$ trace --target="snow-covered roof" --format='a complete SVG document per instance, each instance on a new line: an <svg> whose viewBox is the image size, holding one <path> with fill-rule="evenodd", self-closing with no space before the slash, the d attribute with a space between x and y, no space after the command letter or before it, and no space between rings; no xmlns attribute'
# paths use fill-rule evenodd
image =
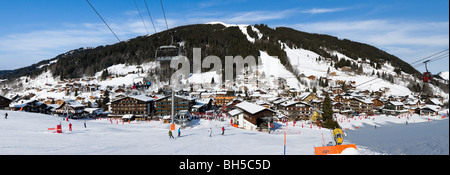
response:
<svg viewBox="0 0 450 175"><path fill-rule="evenodd" d="M192 108L200 108L206 105L202 103L201 104L197 103L197 105L193 105Z"/></svg>
<svg viewBox="0 0 450 175"><path fill-rule="evenodd" d="M8 98L1 95L0 94L0 98L3 98L11 101L12 100Z"/></svg>
<svg viewBox="0 0 450 175"><path fill-rule="evenodd" d="M52 107L56 109L60 107L60 105L58 104L48 104L50 105L46 105Z"/></svg>
<svg viewBox="0 0 450 175"><path fill-rule="evenodd" d="M299 99L303 100L311 94L313 92L305 92L301 93L298 97Z"/></svg>
<svg viewBox="0 0 450 175"><path fill-rule="evenodd" d="M275 101L274 101L271 103L278 104L279 104L287 100L288 99L282 98L280 99L279 99Z"/></svg>
<svg viewBox="0 0 450 175"><path fill-rule="evenodd" d="M196 99L195 101L198 105L200 103L204 105L205 104L207 104L212 100L209 98L205 99Z"/></svg>
<svg viewBox="0 0 450 175"><path fill-rule="evenodd" d="M353 97L352 99L353 99L357 100L366 104L374 104L372 103L374 102L369 99L362 99Z"/></svg>
<svg viewBox="0 0 450 175"><path fill-rule="evenodd" d="M284 107L289 107L287 106L293 105L299 103L299 101L286 101L280 104L280 105Z"/></svg>
<svg viewBox="0 0 450 175"><path fill-rule="evenodd" d="M239 114L243 112L242 110L238 109L234 109L234 110L227 112L232 116L234 116Z"/></svg>
<svg viewBox="0 0 450 175"><path fill-rule="evenodd" d="M103 111L103 109L101 108L85 108L84 111L87 112L91 113L95 111Z"/></svg>
<svg viewBox="0 0 450 175"><path fill-rule="evenodd" d="M178 98L182 98L182 99L190 101L198 99L195 97L185 96L177 95L173 95Z"/></svg>
<svg viewBox="0 0 450 175"><path fill-rule="evenodd" d="M405 105L401 102L395 101L390 101L388 102L395 106L400 106Z"/></svg>
<svg viewBox="0 0 450 175"><path fill-rule="evenodd" d="M433 104L437 105L441 105L439 106L444 105L438 100L440 99L435 98L431 98L430 100Z"/></svg>
<svg viewBox="0 0 450 175"><path fill-rule="evenodd" d="M130 97L141 101L148 102L153 101L156 99L147 96L141 95L136 95L134 96L130 96Z"/></svg>
<svg viewBox="0 0 450 175"><path fill-rule="evenodd" d="M44 103L42 103L37 100L33 99L34 100L28 100L15 103L11 103L10 106L11 107L17 108L24 107L28 104L31 103L36 102L37 105L41 105Z"/></svg>
<svg viewBox="0 0 450 175"><path fill-rule="evenodd" d="M165 98L166 96L162 94L156 94L156 96L155 94L153 98L156 100Z"/></svg>
<svg viewBox="0 0 450 175"><path fill-rule="evenodd" d="M269 103L263 100L259 100L255 102L257 105L268 105Z"/></svg>
<svg viewBox="0 0 450 175"><path fill-rule="evenodd" d="M261 106L251 103L245 101L243 102L242 102L236 105L236 107L240 109L248 112L252 114L255 114L264 110L268 109L268 108Z"/></svg>
<svg viewBox="0 0 450 175"><path fill-rule="evenodd" d="M135 115L130 114L132 115L125 115L121 118L126 119L130 119Z"/></svg>
<svg viewBox="0 0 450 175"><path fill-rule="evenodd" d="M10 107L15 108L19 108L24 107L28 104L27 103L19 104L15 103L17 104L10 104Z"/></svg>
<svg viewBox="0 0 450 175"><path fill-rule="evenodd" d="M432 110L436 112L438 112L440 110L440 106L434 105L426 105L422 107L420 107L420 109L424 109L427 108Z"/></svg>
<svg viewBox="0 0 450 175"><path fill-rule="evenodd" d="M273 97L266 100L269 102L273 102L281 98L279 97Z"/></svg>

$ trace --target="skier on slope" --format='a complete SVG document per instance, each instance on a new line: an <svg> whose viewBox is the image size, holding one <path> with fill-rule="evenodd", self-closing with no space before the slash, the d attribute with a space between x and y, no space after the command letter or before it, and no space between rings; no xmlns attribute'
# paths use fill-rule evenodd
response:
<svg viewBox="0 0 450 175"><path fill-rule="evenodd" d="M5 113L5 117L3 118L7 119L8 113Z"/></svg>
<svg viewBox="0 0 450 175"><path fill-rule="evenodd" d="M222 135L224 135L224 134L225 129L223 125L222 130Z"/></svg>
<svg viewBox="0 0 450 175"><path fill-rule="evenodd" d="M172 134L172 131L170 129L168 133L169 134L169 138L174 138Z"/></svg>
<svg viewBox="0 0 450 175"><path fill-rule="evenodd" d="M180 127L178 130L178 137L180 137L181 133Z"/></svg>
<svg viewBox="0 0 450 175"><path fill-rule="evenodd" d="M209 135L211 138L212 132L212 128L210 126L208 133L209 131Z"/></svg>

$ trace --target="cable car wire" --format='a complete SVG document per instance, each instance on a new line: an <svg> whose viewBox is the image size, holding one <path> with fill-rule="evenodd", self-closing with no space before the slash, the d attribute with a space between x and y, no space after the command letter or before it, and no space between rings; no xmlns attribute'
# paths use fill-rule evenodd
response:
<svg viewBox="0 0 450 175"><path fill-rule="evenodd" d="M147 4L146 0L144 0L144 2L146 6L148 14L152 23L153 27L155 31L156 34L157 32L157 31L154 24L151 14L149 10L149 8Z"/></svg>
<svg viewBox="0 0 450 175"><path fill-rule="evenodd" d="M425 64L425 62L434 62L441 59L445 58L449 56L449 53L444 53L444 54L436 56L436 57L426 60L423 62L418 63L414 65L413 66L413 67L417 67L421 66Z"/></svg>
<svg viewBox="0 0 450 175"><path fill-rule="evenodd" d="M443 52L447 51L448 53L449 49L445 49L447 50L444 50L429 56L424 58L411 63L409 64L412 65L422 61L434 56L435 56Z"/></svg>
<svg viewBox="0 0 450 175"><path fill-rule="evenodd" d="M136 9L137 9L143 24L144 24L144 26L146 30L147 34L149 34L148 30L143 18L141 13L136 2L136 0L133 0L136 7Z"/></svg>
<svg viewBox="0 0 450 175"><path fill-rule="evenodd" d="M111 28L107 23L97 11L89 1L90 0L86 0L87 2L92 8L104 23L109 29L117 39L120 43L121 41Z"/></svg>
<svg viewBox="0 0 450 175"><path fill-rule="evenodd" d="M167 30L169 29L168 26L167 20L164 8L162 0L160 0L161 5L164 16L166 26Z"/></svg>
<svg viewBox="0 0 450 175"><path fill-rule="evenodd" d="M428 63L436 61L441 59L444 58L448 57L450 55L447 53L442 53L446 51L448 52L449 49L447 49L442 51L441 51L426 57L412 63L411 64L420 62L421 61L427 59ZM354 87L358 87L365 84L369 83L378 79L380 79L377 77L373 79L372 79L357 85ZM423 62L412 66L414 68L421 66L426 63ZM430 57L434 57L435 58L433 58ZM430 59L428 58L432 58L431 59Z"/></svg>

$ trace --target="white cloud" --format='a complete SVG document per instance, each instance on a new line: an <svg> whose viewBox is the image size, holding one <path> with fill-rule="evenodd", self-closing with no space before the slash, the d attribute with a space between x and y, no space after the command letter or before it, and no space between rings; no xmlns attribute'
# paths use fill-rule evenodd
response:
<svg viewBox="0 0 450 175"><path fill-rule="evenodd" d="M425 45L442 46L448 45L449 39L448 40L449 32L448 34L449 22L405 22L390 20L367 20L365 21L336 21L322 22L306 23L293 25L293 27L299 30L316 33L324 33L336 36L342 38L346 38L384 46L395 45Z"/></svg>
<svg viewBox="0 0 450 175"><path fill-rule="evenodd" d="M346 10L349 8L327 8L329 9L325 8L314 8L312 9L300 11L303 13L315 14L326 13L336 12Z"/></svg>
<svg viewBox="0 0 450 175"><path fill-rule="evenodd" d="M2 63L0 69L13 69L31 65L45 59L49 59L67 51L83 47L96 47L100 45L111 44L118 42L115 37L103 23L83 23L81 24L63 24L61 28L31 31L23 33L16 33L3 36L0 36L0 59ZM145 35L146 31L141 20L132 20L119 23L110 23L111 27L121 40L124 40L135 37L139 35Z"/></svg>
<svg viewBox="0 0 450 175"><path fill-rule="evenodd" d="M289 10L277 11L258 11L242 12L233 14L230 18L226 19L225 18L225 22L234 23L251 23L277 19L282 19L287 17L296 11L295 9L287 9Z"/></svg>
<svg viewBox="0 0 450 175"><path fill-rule="evenodd" d="M381 49L402 59L407 62L412 62L436 52L449 47L449 22L432 22L410 21L389 20L382 19L378 20L344 21L336 21L314 22L297 24L290 26L298 30L308 32L333 35L342 39L347 39L372 45Z"/></svg>

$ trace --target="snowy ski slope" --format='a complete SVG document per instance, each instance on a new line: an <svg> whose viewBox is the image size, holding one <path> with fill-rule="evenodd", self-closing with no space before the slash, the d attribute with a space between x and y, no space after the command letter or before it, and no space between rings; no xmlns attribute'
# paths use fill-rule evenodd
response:
<svg viewBox="0 0 450 175"><path fill-rule="evenodd" d="M121 121L103 119L99 120L74 120L65 121L60 117L31 113L10 111L0 111L0 155L282 155L284 139L283 132L287 132L286 155L314 155L314 146L320 146L331 141L331 130L311 126L302 121L297 121L295 128L290 121L287 126L282 123L275 123L275 130L270 134L264 132L243 130L230 126L228 118L224 121L194 120L191 126L181 130L181 137L177 137L176 130L174 134L176 139L169 139L168 134L170 126L159 121L122 123ZM448 117L443 119L439 116L432 117L415 115L409 118L409 124L405 127L406 117L402 118L383 116L378 116L373 119L356 118L342 124L343 128L347 129L347 139L343 143L355 143L359 150L350 154L374 155L379 154L448 154ZM420 147L412 149L404 144L419 138ZM58 134L46 129L56 127L60 122L62 126L63 134ZM379 147L386 139L389 139L389 146ZM225 136L221 135L221 126L225 127ZM69 123L73 124L73 131L68 130ZM212 137L209 137L208 130L212 127ZM9 114L7 119L3 118L5 112ZM377 123L377 130L373 128L373 123ZM87 128L82 125L86 122ZM371 136L370 140L365 136ZM395 139L400 137L405 139ZM177 124L176 129L180 128Z"/></svg>

